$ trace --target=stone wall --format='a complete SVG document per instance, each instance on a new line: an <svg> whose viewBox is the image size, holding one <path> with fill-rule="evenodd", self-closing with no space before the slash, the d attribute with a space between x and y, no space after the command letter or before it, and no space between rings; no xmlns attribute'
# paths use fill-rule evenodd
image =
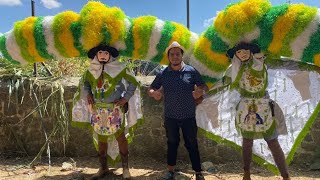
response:
<svg viewBox="0 0 320 180"><path fill-rule="evenodd" d="M92 144L92 140L90 132L85 129L74 128L67 124L55 124L59 122L54 118L59 116L60 111L58 107L60 100L60 93L54 94L54 101L48 101L46 110L41 115L37 112L30 113L38 105L37 98L39 102L52 94L55 81L44 81L36 84L32 90L30 90L30 80L24 80L23 83L16 83L15 77L1 77L0 83L0 153L7 153L16 152L33 156L37 154L46 141L45 133L49 136L55 126L59 128L55 138L50 141L51 156L90 156L96 154ZM146 93L142 93L143 109L145 121L143 125L138 128L135 134L134 142L130 146L130 150L131 156L150 157L160 161L164 161L166 154L166 140L162 117L163 104L156 101L146 95ZM217 143L204 137L199 136L199 147L202 161L210 161L218 163L224 161L241 160L241 153L228 146ZM293 163L307 165L312 163L316 151L320 146L320 120L318 119L296 153ZM70 79L58 81L63 84L64 92L63 96L69 113L72 105L72 99L77 87L78 82L78 78L68 78ZM69 133L69 140L66 144L64 153L63 139L58 135L63 127L68 127ZM189 160L188 155L186 150L183 145L183 140L181 140L178 156L178 160ZM143 79L142 92L146 92L147 86L152 79ZM10 83L14 88L9 96ZM28 118L23 118L29 115Z"/></svg>

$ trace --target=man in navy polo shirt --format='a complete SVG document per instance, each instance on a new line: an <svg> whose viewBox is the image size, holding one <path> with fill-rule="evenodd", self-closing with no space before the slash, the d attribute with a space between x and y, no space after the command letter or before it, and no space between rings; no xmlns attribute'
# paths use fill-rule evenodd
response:
<svg viewBox="0 0 320 180"><path fill-rule="evenodd" d="M174 175L174 166L176 165L177 151L179 145L180 137L179 129L182 128L183 137L185 142L185 146L188 150L193 169L196 173L196 179L198 180L205 179L201 173L201 166L197 138L197 126L195 117L196 101L197 99L201 98L208 89L197 70L193 67L185 64L182 60L184 49L179 43L174 41L166 50L169 61L169 66L159 73L151 85L148 91L149 96L150 96L157 100L161 100L162 94L164 97L164 107L165 125L167 140L167 156L168 172L164 177L164 179L173 179Z"/></svg>

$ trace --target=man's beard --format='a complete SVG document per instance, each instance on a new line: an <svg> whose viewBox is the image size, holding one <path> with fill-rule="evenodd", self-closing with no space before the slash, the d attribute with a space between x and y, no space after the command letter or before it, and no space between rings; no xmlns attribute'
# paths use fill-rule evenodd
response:
<svg viewBox="0 0 320 180"><path fill-rule="evenodd" d="M100 59L102 60L99 60L100 64L104 65L108 63L110 59L108 60L104 59Z"/></svg>
<svg viewBox="0 0 320 180"><path fill-rule="evenodd" d="M176 64L171 63L172 66L178 66L182 63L174 63Z"/></svg>
<svg viewBox="0 0 320 180"><path fill-rule="evenodd" d="M183 61L174 61L169 63L173 66L180 66L182 62Z"/></svg>

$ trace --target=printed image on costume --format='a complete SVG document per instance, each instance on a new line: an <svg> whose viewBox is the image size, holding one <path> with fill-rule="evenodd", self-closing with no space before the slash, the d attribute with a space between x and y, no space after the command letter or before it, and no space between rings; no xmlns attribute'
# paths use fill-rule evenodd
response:
<svg viewBox="0 0 320 180"><path fill-rule="evenodd" d="M243 134L245 134L245 132L261 132L263 133L268 131L271 127L274 122L270 108L269 103L269 99L257 99L245 98L240 101L240 102L238 106L236 118L236 125L242 133Z"/></svg>
<svg viewBox="0 0 320 180"><path fill-rule="evenodd" d="M259 114L257 113L258 109L257 105L254 104L254 102L251 104L249 104L248 109L248 114L245 116L244 121L245 124L254 125L260 124L264 124L263 120Z"/></svg>
<svg viewBox="0 0 320 180"><path fill-rule="evenodd" d="M100 135L111 135L115 133L119 130L124 128L124 122L123 124L124 115L120 107L118 106L114 106L114 104L107 104L101 105L96 103L92 109L91 115L90 122L95 132Z"/></svg>
<svg viewBox="0 0 320 180"><path fill-rule="evenodd" d="M104 92L108 90L108 89L111 85L107 79L103 80L104 79L99 79L96 87L96 93L100 93L102 95L101 99L102 97L102 99L106 97L103 96L104 94Z"/></svg>
<svg viewBox="0 0 320 180"><path fill-rule="evenodd" d="M241 79L240 87L243 89L245 89L250 92L256 92L263 88L265 84L264 83L264 76L262 77L257 77L253 75L249 72L246 70L252 70L249 68L244 70L243 77Z"/></svg>

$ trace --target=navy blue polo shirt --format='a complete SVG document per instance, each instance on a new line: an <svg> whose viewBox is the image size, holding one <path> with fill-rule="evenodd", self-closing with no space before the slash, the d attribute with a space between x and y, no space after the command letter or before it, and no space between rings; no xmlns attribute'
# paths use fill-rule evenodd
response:
<svg viewBox="0 0 320 180"><path fill-rule="evenodd" d="M158 89L163 85L164 97L164 113L165 117L179 119L184 119L191 118L195 117L195 109L196 105L195 100L192 95L192 91L194 91L194 85L200 86L204 84L204 82L201 77L199 73L194 67L187 65L183 65L180 71L173 71L169 66L159 73L154 80L151 85L151 89Z"/></svg>

